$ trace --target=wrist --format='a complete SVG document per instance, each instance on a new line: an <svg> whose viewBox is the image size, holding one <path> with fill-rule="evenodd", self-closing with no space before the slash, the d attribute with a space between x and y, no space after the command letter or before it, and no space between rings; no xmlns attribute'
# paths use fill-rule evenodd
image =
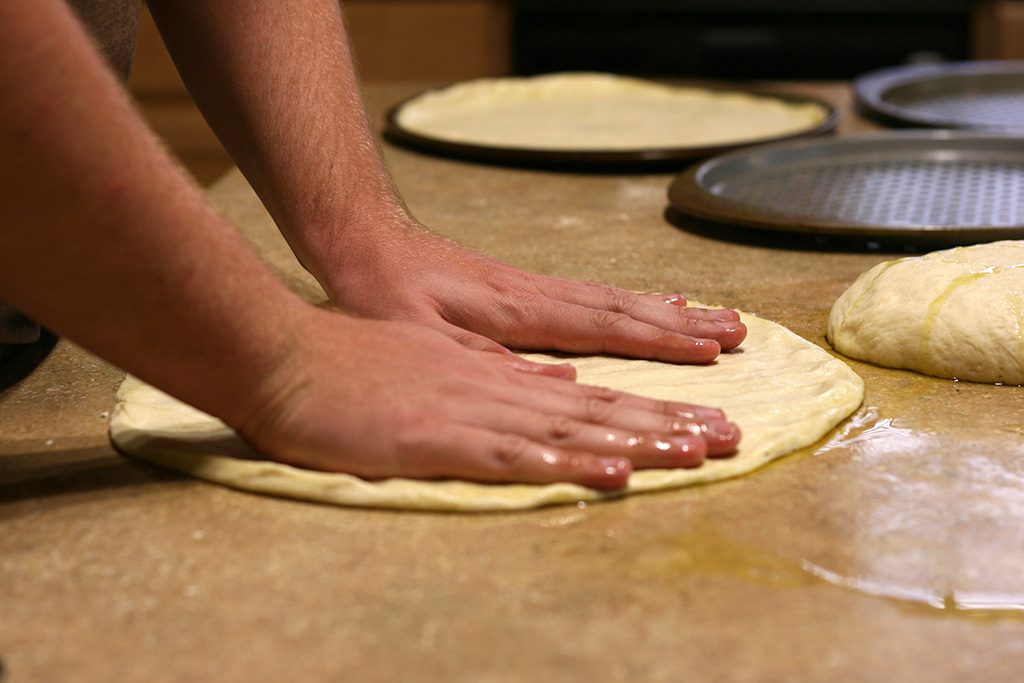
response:
<svg viewBox="0 0 1024 683"><path fill-rule="evenodd" d="M264 454L277 456L286 444L281 444L282 427L309 408L308 397L320 382L344 381L344 378L328 378L318 373L319 362L326 354L352 355L343 348L354 337L357 321L342 314L307 305L292 319L281 353L275 355L275 363L258 377L247 398L244 411L228 424L252 446Z"/></svg>
<svg viewBox="0 0 1024 683"><path fill-rule="evenodd" d="M379 284L382 278L393 278L395 274L390 263L401 254L408 253L408 244L414 246L428 235L427 231L403 210L352 213L345 219L306 228L310 238L299 261L318 281L332 302L342 305L355 303L356 299L364 297Z"/></svg>
<svg viewBox="0 0 1024 683"><path fill-rule="evenodd" d="M310 340L316 338L322 317L330 315L343 318L342 316L319 309L296 297L297 301L282 314L268 318L272 331L253 336L253 342L260 347L257 358L250 360L243 352L241 362L232 362L231 374L238 380L226 384L234 387L232 394L223 396L225 404L221 410L214 412L220 419L240 433L245 433L251 424L270 412L268 407L276 404L280 396L287 393L301 375L306 356L304 350Z"/></svg>

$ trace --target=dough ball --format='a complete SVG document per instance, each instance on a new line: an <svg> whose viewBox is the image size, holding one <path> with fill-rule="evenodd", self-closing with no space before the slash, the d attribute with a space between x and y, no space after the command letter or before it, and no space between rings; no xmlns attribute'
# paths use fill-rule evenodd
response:
<svg viewBox="0 0 1024 683"><path fill-rule="evenodd" d="M837 352L883 366L915 370L925 374L987 383L1024 384L1024 241L1015 240L963 247L882 263L862 274L832 307L826 336Z"/></svg>

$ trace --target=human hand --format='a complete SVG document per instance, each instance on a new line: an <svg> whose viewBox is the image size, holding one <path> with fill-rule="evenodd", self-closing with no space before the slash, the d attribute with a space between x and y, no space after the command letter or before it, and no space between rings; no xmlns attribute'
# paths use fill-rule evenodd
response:
<svg viewBox="0 0 1024 683"><path fill-rule="evenodd" d="M681 295L640 294L608 286L528 273L420 229L410 226L378 233L379 242L353 249L338 266L321 278L333 301L346 310L368 318L414 321L441 332L473 349L507 352L505 347L593 354L610 354L680 363L708 363L722 351L737 347L747 334L736 310L689 308Z"/></svg>
<svg viewBox="0 0 1024 683"><path fill-rule="evenodd" d="M351 473L361 477L460 478L490 482L570 482L600 489L622 488L634 468L695 467L707 457L725 456L735 451L740 431L717 409L648 399L575 383L540 373L523 373L499 355L470 349L439 332L420 325L399 322L360 320L312 308L298 324L289 354L262 383L254 408L236 428L243 437L270 458L303 467Z"/></svg>

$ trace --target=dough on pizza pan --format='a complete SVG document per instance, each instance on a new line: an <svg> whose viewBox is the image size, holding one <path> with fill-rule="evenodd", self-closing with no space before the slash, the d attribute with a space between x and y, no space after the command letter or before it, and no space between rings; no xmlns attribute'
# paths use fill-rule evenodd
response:
<svg viewBox="0 0 1024 683"><path fill-rule="evenodd" d="M472 80L423 94L405 103L398 112L397 123L402 129L426 137L456 143L537 150L602 151L703 147L797 134L811 129L823 122L828 113L820 104L790 102L774 97L669 85L639 79L599 73L560 73L534 77Z"/></svg>

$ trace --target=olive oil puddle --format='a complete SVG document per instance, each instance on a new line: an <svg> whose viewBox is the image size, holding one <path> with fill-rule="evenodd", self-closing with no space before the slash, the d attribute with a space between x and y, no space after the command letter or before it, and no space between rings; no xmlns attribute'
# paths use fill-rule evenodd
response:
<svg viewBox="0 0 1024 683"><path fill-rule="evenodd" d="M670 587L685 584L697 592L710 584L743 583L773 591L842 592L884 602L916 615L986 622L1024 619L1024 580L1014 566L1024 560L1024 468L1018 466L1024 443L1014 439L992 448L992 431L1023 433L1015 424L987 424L962 430L957 443L963 452L947 458L949 443L938 428L944 417L930 414L921 419L883 417L880 409L868 404L816 449L809 463L817 472L791 481L771 481L755 493L762 499L761 519L739 517L730 502L698 496L679 507L653 508L677 517L653 524L643 521L650 512L635 499L615 514L603 507L590 510L586 505L547 512L541 526L555 533L556 552L572 556L574 571L600 581L614 575L639 584L648 583ZM901 391L928 394L937 380L920 378ZM775 507L770 501L791 492L795 499ZM661 532L635 533L660 526ZM692 518L678 520L692 510ZM819 521L806 521L816 513Z"/></svg>
<svg viewBox="0 0 1024 683"><path fill-rule="evenodd" d="M875 407L863 407L848 419L836 433L823 445L816 450L816 455L842 449L861 448L870 447L871 443L877 440L885 440L887 444L900 443L905 445L927 438L929 433L924 430L895 427L893 418L882 418Z"/></svg>
<svg viewBox="0 0 1024 683"><path fill-rule="evenodd" d="M949 509L950 521L932 529L937 535L930 539L927 527L916 527L912 516L907 538L924 539L920 546L912 546L893 553L899 546L886 545L890 537L877 531L860 535L853 556L834 546L827 551L808 552L809 548L774 551L786 542L772 544L768 531L758 546L739 539L751 531L730 534L726 525L700 517L681 535L658 537L614 550L628 558L623 573L636 580L677 581L681 579L724 578L778 588L820 588L828 585L883 600L925 614L981 620L1024 619L1024 591L1012 584L1009 590L974 573L977 566L970 558L958 571L934 573L923 563L936 558L934 549L915 560L915 552L945 540L952 544L946 560L954 563L966 557L955 533L957 509ZM980 460L973 464L969 455L964 458L966 466L976 466L972 473L957 472L957 484L908 479L900 469L889 471L885 466L905 454L926 453L936 449L935 434L927 430L897 426L892 418L882 418L876 408L864 407L815 452L819 455L840 451L837 462L857 462L853 466L878 483L877 495L907 495L903 501L883 501L886 519L897 520L901 509L938 502L926 493L933 486L980 486L998 507L1024 502L1024 479ZM964 498L962 509L978 511ZM1018 552L1012 543L1004 547L1008 553ZM985 515L973 518L984 523Z"/></svg>
<svg viewBox="0 0 1024 683"><path fill-rule="evenodd" d="M943 590L862 576L844 574L807 559L791 560L708 531L695 530L679 536L656 540L634 560L627 573L634 580L678 580L684 577L727 578L775 588L812 588L826 586L837 587L874 598L880 598L903 608L926 614L984 620L1012 618L1024 620L1024 594L972 591L954 588Z"/></svg>

